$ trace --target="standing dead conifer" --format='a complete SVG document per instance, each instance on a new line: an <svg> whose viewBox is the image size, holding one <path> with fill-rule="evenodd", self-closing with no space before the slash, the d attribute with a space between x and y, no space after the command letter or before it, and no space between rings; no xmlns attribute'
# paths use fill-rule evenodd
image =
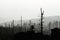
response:
<svg viewBox="0 0 60 40"><path fill-rule="evenodd" d="M42 8L40 8L41 12L41 34L43 34L43 17L44 11L42 11Z"/></svg>

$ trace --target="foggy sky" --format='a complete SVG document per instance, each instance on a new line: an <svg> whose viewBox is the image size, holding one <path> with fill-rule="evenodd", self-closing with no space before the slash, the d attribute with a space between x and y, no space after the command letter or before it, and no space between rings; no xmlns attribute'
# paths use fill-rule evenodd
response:
<svg viewBox="0 0 60 40"><path fill-rule="evenodd" d="M45 12L44 11L44 16L55 16L60 15L60 0L0 0L0 21L5 21L14 19L17 20L22 19L19 17L23 16L23 19L27 19L36 18L39 16L40 16L40 8L42 8Z"/></svg>

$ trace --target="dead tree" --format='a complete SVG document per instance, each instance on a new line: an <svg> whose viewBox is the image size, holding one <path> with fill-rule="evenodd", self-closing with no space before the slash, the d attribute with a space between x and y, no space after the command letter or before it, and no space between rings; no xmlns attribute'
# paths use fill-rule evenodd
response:
<svg viewBox="0 0 60 40"><path fill-rule="evenodd" d="M10 31L10 23L9 25L9 33Z"/></svg>
<svg viewBox="0 0 60 40"><path fill-rule="evenodd" d="M49 22L48 26L49 24L49 31L51 28L51 22Z"/></svg>
<svg viewBox="0 0 60 40"><path fill-rule="evenodd" d="M22 15L21 17L21 28L22 26Z"/></svg>
<svg viewBox="0 0 60 40"><path fill-rule="evenodd" d="M22 15L21 18L21 32L23 30L22 27Z"/></svg>
<svg viewBox="0 0 60 40"><path fill-rule="evenodd" d="M12 32L14 35L14 19L11 24L12 28Z"/></svg>
<svg viewBox="0 0 60 40"><path fill-rule="evenodd" d="M31 26L31 20L29 20L29 26Z"/></svg>
<svg viewBox="0 0 60 40"><path fill-rule="evenodd" d="M42 13L42 7L41 10L41 34L43 34L43 18L44 10Z"/></svg>

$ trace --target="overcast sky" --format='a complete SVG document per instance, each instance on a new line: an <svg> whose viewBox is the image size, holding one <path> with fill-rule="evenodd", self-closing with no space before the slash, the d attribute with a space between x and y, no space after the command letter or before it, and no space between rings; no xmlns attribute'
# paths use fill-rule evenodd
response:
<svg viewBox="0 0 60 40"><path fill-rule="evenodd" d="M0 15L1 21L4 20L4 21L7 20L12 19L10 20L15 19L19 20L22 15L23 17L23 19L27 19L36 18L39 16L40 16L40 8L42 8L45 12L44 11L44 16L55 16L60 15L60 0L0 0Z"/></svg>

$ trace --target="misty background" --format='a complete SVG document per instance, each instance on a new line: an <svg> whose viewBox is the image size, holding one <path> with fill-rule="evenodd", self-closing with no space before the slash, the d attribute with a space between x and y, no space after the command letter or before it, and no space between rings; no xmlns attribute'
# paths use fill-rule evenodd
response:
<svg viewBox="0 0 60 40"><path fill-rule="evenodd" d="M22 15L22 19L26 20L27 19L35 19L40 17L40 9L41 7L44 11L44 17L52 16L56 16L60 15L60 10L59 12L60 8L59 9L60 5L60 0L0 0L0 23L7 22L5 21L10 21L14 19L15 20L20 20Z"/></svg>

